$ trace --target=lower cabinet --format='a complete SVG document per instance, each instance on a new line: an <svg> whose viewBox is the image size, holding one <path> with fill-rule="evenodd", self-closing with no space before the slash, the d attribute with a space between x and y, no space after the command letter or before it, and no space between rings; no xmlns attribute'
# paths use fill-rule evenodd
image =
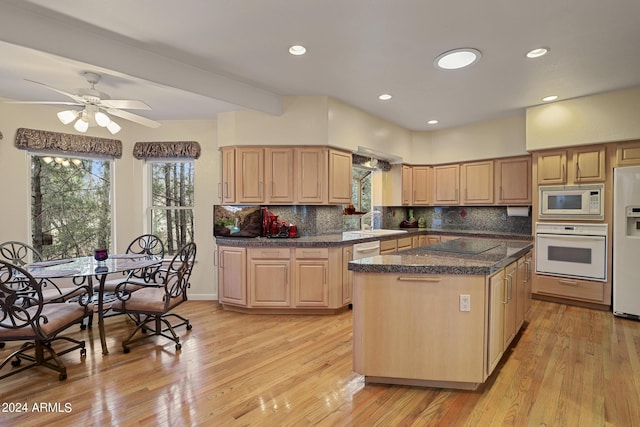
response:
<svg viewBox="0 0 640 427"><path fill-rule="evenodd" d="M256 307L288 307L291 303L291 272L290 249L259 249L249 248L249 295L250 305Z"/></svg>
<svg viewBox="0 0 640 427"><path fill-rule="evenodd" d="M218 247L218 270L219 292L219 299L221 303L226 303L243 306L247 306L246 252L246 248L226 247Z"/></svg>
<svg viewBox="0 0 640 427"><path fill-rule="evenodd" d="M338 309L348 305L351 301L351 272L347 270L349 261L352 257L351 247L313 248L261 247L240 248L219 246L218 254L219 302L227 308L235 308L263 310L299 309L303 310L316 309Z"/></svg>

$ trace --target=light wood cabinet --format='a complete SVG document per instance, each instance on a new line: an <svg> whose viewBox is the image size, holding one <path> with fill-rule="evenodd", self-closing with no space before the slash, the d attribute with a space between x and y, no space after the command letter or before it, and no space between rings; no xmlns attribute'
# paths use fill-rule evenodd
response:
<svg viewBox="0 0 640 427"><path fill-rule="evenodd" d="M635 141L623 142L618 144L616 148L616 158L617 156L616 165L621 166L640 165L640 139Z"/></svg>
<svg viewBox="0 0 640 427"><path fill-rule="evenodd" d="M430 166L412 166L412 181L413 205L429 205L432 203L433 181L433 168ZM403 187L403 193L405 190L403 185Z"/></svg>
<svg viewBox="0 0 640 427"><path fill-rule="evenodd" d="M248 252L249 260L249 299L251 307L286 307L290 306L291 299L290 278L291 272L290 249L286 248L250 248Z"/></svg>
<svg viewBox="0 0 640 427"><path fill-rule="evenodd" d="M532 276L531 272L532 260L532 253L530 252L518 260L517 281L517 330L521 327L528 316L531 305L531 282Z"/></svg>
<svg viewBox="0 0 640 427"><path fill-rule="evenodd" d="M488 281L489 291L489 309L488 342L487 374L491 374L500 360L504 352L504 341L505 317L506 307L504 303L504 293L506 277L505 269L502 269L489 277Z"/></svg>
<svg viewBox="0 0 640 427"><path fill-rule="evenodd" d="M565 184L599 182L605 181L606 177L606 151L604 146L587 146L563 150L554 150L539 152L534 154L537 164L537 183L540 185L555 184Z"/></svg>
<svg viewBox="0 0 640 427"><path fill-rule="evenodd" d="M605 301L605 282L600 282L544 275L537 275L534 287L534 293L581 301L610 305L610 301Z"/></svg>
<svg viewBox="0 0 640 427"><path fill-rule="evenodd" d="M503 295L504 299L503 302L505 306L504 335L503 334L504 344L504 349L507 348L515 336L517 331L517 308L518 304L517 295L517 262L514 262L505 267L505 277Z"/></svg>
<svg viewBox="0 0 640 427"><path fill-rule="evenodd" d="M325 248L303 249L296 248L295 273L294 298L294 305L297 307L329 307L329 268L328 249Z"/></svg>
<svg viewBox="0 0 640 427"><path fill-rule="evenodd" d="M327 204L327 149L320 147L298 147L294 149L295 153L296 182L297 186L296 197L296 202L300 204ZM348 181L351 182L351 176Z"/></svg>
<svg viewBox="0 0 640 427"><path fill-rule="evenodd" d="M496 203L509 205L520 204L530 205L532 201L532 182L531 178L532 172L530 155L525 157L520 157L500 159L495 160L494 167L494 179Z"/></svg>
<svg viewBox="0 0 640 427"><path fill-rule="evenodd" d="M402 165L402 188L401 205L411 205L413 202L413 171L411 166L407 165Z"/></svg>
<svg viewBox="0 0 640 427"><path fill-rule="evenodd" d="M353 272L348 269L349 261L353 260L353 246L347 246L342 249L343 274L342 279L342 305L350 304L352 301L353 273Z"/></svg>
<svg viewBox="0 0 640 427"><path fill-rule="evenodd" d="M247 296L246 263L247 257L245 248L228 247L220 246L218 249L218 270L219 298L220 302L241 306L247 306Z"/></svg>
<svg viewBox="0 0 640 427"><path fill-rule="evenodd" d="M426 245L430 245L434 244L442 242L441 241L441 236L435 235L427 235L426 238Z"/></svg>
<svg viewBox="0 0 640 427"><path fill-rule="evenodd" d="M403 237L396 240L397 247L396 251L402 251L407 250L412 248L413 242L412 238L413 237L409 236L407 237Z"/></svg>
<svg viewBox="0 0 640 427"><path fill-rule="evenodd" d="M456 205L460 203L459 191L460 185L459 177L460 164L453 164L449 165L433 166L433 173L434 187L433 194L433 205Z"/></svg>
<svg viewBox="0 0 640 427"><path fill-rule="evenodd" d="M236 203L263 203L265 200L264 183L264 149L253 147L237 147L235 155L236 159L235 169Z"/></svg>
<svg viewBox="0 0 640 427"><path fill-rule="evenodd" d="M380 241L380 254L387 254L392 253L397 251L397 240L395 239L389 239L391 240L386 240Z"/></svg>
<svg viewBox="0 0 640 427"><path fill-rule="evenodd" d="M412 246L413 248L417 248L428 245L429 244L427 240L428 235L420 234L422 235L412 236Z"/></svg>
<svg viewBox="0 0 640 427"><path fill-rule="evenodd" d="M294 157L293 148L287 147L269 147L265 149L266 168L265 166L265 181L266 192L265 202L275 204L292 204L294 201Z"/></svg>
<svg viewBox="0 0 640 427"><path fill-rule="evenodd" d="M465 205L482 204L482 205L493 204L494 200L494 182L493 161L481 161L483 162L463 163L460 168L460 177L462 190L461 203Z"/></svg>
<svg viewBox="0 0 640 427"><path fill-rule="evenodd" d="M232 147L225 147L221 149L221 185L219 189L220 196L223 203L235 203L235 149Z"/></svg>
<svg viewBox="0 0 640 427"><path fill-rule="evenodd" d="M329 149L329 187L328 204L350 204L352 199L351 191L352 187L352 157L351 153Z"/></svg>

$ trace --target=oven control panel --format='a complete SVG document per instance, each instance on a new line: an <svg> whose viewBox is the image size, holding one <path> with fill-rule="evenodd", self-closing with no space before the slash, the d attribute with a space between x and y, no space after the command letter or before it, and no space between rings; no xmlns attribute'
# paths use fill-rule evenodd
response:
<svg viewBox="0 0 640 427"><path fill-rule="evenodd" d="M572 223L544 223L536 222L536 234L544 233L553 234L587 235L607 236L608 224L594 224Z"/></svg>

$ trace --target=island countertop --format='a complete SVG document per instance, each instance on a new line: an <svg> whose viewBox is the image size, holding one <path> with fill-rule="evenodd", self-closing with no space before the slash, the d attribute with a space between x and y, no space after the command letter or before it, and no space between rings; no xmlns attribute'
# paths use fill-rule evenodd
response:
<svg viewBox="0 0 640 427"><path fill-rule="evenodd" d="M526 254L533 246L532 241L522 240L505 240L469 238L460 238L455 240L408 250L396 254L380 255L349 262L349 270L356 272L379 273L430 274L483 275L490 275Z"/></svg>

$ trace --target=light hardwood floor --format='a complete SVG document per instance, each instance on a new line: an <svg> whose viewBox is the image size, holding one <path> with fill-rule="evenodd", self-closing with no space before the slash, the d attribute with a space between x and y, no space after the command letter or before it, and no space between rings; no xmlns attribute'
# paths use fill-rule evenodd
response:
<svg viewBox="0 0 640 427"><path fill-rule="evenodd" d="M72 331L88 341L88 355L83 362L77 352L63 356L68 368L68 380L60 382L53 371L39 367L0 381L0 425L59 426L149 425L154 426L296 426L311 425L334 426L394 426L398 425L469 426L511 425L552 426L640 426L640 322L616 318L610 313L534 300L531 319L486 385L475 392L365 384L362 377L351 370L351 311L333 316L248 315L222 311L216 302L190 301L180 306L178 312L190 317L194 326L192 331L179 330L184 342L179 353L170 342L158 339L133 347L130 354L123 354L120 345L133 323L124 317L107 318L107 332L110 354L102 357L97 331ZM28 412L23 414L7 412L11 403L27 403ZM61 412L34 411L33 405L46 404L53 410L58 402ZM0 351L1 357L14 345Z"/></svg>

